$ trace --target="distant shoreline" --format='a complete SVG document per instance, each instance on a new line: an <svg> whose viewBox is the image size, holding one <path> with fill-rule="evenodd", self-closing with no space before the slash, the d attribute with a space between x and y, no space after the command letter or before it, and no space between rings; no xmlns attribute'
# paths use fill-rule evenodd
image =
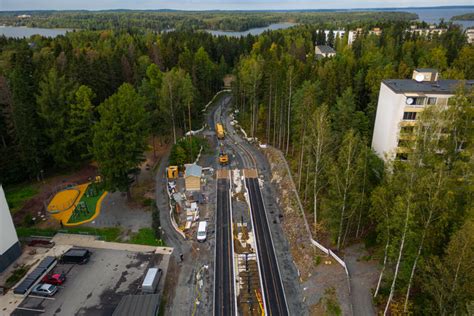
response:
<svg viewBox="0 0 474 316"><path fill-rule="evenodd" d="M43 13L64 12L161 12L165 13L167 12L188 13L199 12L210 13L214 12L219 13L257 12L290 12L294 13L299 12L338 12L383 11L392 11L428 9L433 9L437 10L446 9L474 9L474 5L463 5L457 6L443 6L403 7L396 7L378 8L374 7L370 8L354 8L340 9L336 8L322 9L280 9L274 10L268 9L254 10L250 10L238 9L240 10L230 9L198 10L168 9L107 9L89 10L79 9L57 10L42 10L38 9L18 10L0 10L0 13L28 13L39 12Z"/></svg>

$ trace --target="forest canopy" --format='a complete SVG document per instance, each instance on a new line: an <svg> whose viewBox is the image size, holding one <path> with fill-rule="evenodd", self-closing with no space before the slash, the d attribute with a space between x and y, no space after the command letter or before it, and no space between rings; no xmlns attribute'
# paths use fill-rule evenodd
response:
<svg viewBox="0 0 474 316"><path fill-rule="evenodd" d="M249 11L244 14L239 11L172 11L168 10L156 11L142 11L120 10L118 11L38 11L0 12L0 24L15 26L101 30L106 29L150 30L160 32L173 29L178 30L202 30L206 29L217 30L244 31L251 28L267 26L273 23L283 22L304 23L330 23L334 25L345 25L349 23L357 23L399 21L409 21L418 18L416 14L404 12L371 11L343 12L332 12L326 11L322 12L306 11L298 12L294 11L282 12L263 12ZM31 15L31 18L18 18L18 15Z"/></svg>

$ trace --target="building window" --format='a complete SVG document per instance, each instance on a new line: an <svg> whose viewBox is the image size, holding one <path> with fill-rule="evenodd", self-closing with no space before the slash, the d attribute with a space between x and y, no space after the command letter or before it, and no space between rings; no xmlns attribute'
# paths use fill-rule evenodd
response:
<svg viewBox="0 0 474 316"><path fill-rule="evenodd" d="M429 97L431 98L428 98L428 100L427 104L430 105L436 105L437 101L437 98L433 97Z"/></svg>
<svg viewBox="0 0 474 316"><path fill-rule="evenodd" d="M427 98L423 97L416 97L418 98L414 98L414 105L424 105L425 103L425 99Z"/></svg>
<svg viewBox="0 0 474 316"><path fill-rule="evenodd" d="M417 112L404 112L403 116L403 120L415 120L416 118Z"/></svg>

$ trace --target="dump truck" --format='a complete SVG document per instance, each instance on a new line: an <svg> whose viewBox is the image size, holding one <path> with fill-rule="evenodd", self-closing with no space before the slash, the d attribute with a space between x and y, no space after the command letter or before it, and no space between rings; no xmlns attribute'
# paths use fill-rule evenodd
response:
<svg viewBox="0 0 474 316"><path fill-rule="evenodd" d="M167 178L171 180L174 179L176 179L178 176L178 166L171 166L167 167Z"/></svg>
<svg viewBox="0 0 474 316"><path fill-rule="evenodd" d="M224 139L225 135L224 128L222 124L221 123L217 123L216 126L216 130L217 138L220 139Z"/></svg>

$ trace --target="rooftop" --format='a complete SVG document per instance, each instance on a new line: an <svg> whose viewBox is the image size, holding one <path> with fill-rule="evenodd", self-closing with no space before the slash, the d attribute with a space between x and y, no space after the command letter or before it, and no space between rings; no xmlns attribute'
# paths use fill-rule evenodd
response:
<svg viewBox="0 0 474 316"><path fill-rule="evenodd" d="M334 49L329 46L325 45L317 45L316 47L322 52L320 53L327 54L334 54L337 52Z"/></svg>
<svg viewBox="0 0 474 316"><path fill-rule="evenodd" d="M464 81L460 80L440 80L432 82L427 81L423 82L418 82L414 80L410 79L388 79L383 81L383 83L396 93L426 93L449 94L454 94L459 84ZM470 89L474 87L474 80L466 80L465 83L466 88Z"/></svg>
<svg viewBox="0 0 474 316"><path fill-rule="evenodd" d="M156 294L150 294L148 295L128 295L123 297L113 314L113 316L124 316L133 315L150 316L156 316L159 308L160 300L160 295Z"/></svg>
<svg viewBox="0 0 474 316"><path fill-rule="evenodd" d="M186 177L191 176L201 177L202 173L202 167L196 164L188 164L184 166L186 167L185 174Z"/></svg>

